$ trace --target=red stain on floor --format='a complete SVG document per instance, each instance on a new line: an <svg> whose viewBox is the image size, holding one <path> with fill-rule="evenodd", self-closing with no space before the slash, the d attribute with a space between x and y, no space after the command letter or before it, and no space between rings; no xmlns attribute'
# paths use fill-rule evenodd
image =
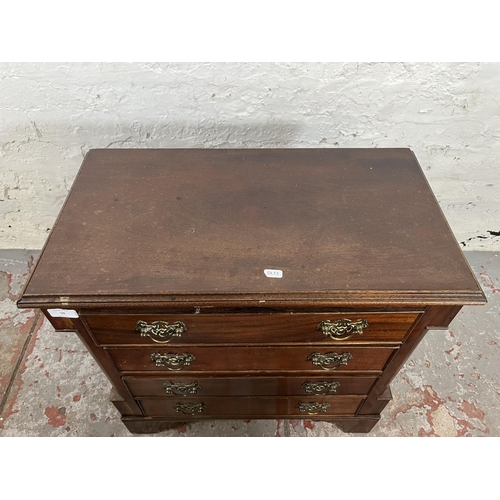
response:
<svg viewBox="0 0 500 500"><path fill-rule="evenodd" d="M59 408L55 406L52 406L45 409L44 413L48 419L48 424L54 427L60 427L66 425L66 417L65 413L61 413Z"/></svg>
<svg viewBox="0 0 500 500"><path fill-rule="evenodd" d="M9 408L5 410L3 414L3 420L0 421L0 430L4 429L4 423L10 416L14 414L19 413L19 411L18 409L14 410L11 408Z"/></svg>
<svg viewBox="0 0 500 500"><path fill-rule="evenodd" d="M307 429L313 430L315 426L315 424L310 420L306 420L308 419L304 420L303 421L303 426L306 430Z"/></svg>
<svg viewBox="0 0 500 500"><path fill-rule="evenodd" d="M416 388L407 392L406 396L408 399L398 406L392 406L393 410L390 415L390 423L396 424L397 415L405 414L409 411L415 408L421 409L425 412L425 416L430 428L430 432L421 427L418 431L417 435L420 437L433 436L437 436L437 435L433 427L433 414L440 406L445 404L444 400L438 396L431 386L426 385L421 388Z"/></svg>
<svg viewBox="0 0 500 500"><path fill-rule="evenodd" d="M458 408L461 411L465 414L466 414L468 418L476 418L480 420L482 422L485 416L485 413L481 410L477 408L474 404L468 402L468 401L464 400Z"/></svg>
<svg viewBox="0 0 500 500"><path fill-rule="evenodd" d="M78 394L74 396L73 397L73 402L77 402L81 400L81 396L82 395Z"/></svg>
<svg viewBox="0 0 500 500"><path fill-rule="evenodd" d="M406 394L407 400L398 407L393 407L390 417L390 422L396 423L396 419L398 415L406 413L415 408L420 409L424 412L423 416L427 421L430 431L423 428L418 429L418 436L438 436L443 424L442 418L448 414L449 418L452 419L457 436L470 436L470 430L478 428L473 422L459 418L452 414L444 399L442 399L430 385L426 385L421 388L416 388L410 391ZM468 401L462 401L457 408L469 419L476 418L484 425L484 412ZM484 426L484 429L478 429L486 434L490 433L488 427ZM455 401L449 396L448 399L452 404Z"/></svg>
<svg viewBox="0 0 500 500"><path fill-rule="evenodd" d="M466 420L456 419L456 421L459 427L459 429L457 432L457 436L459 437L466 436L470 436L469 430L474 429L476 427Z"/></svg>
<svg viewBox="0 0 500 500"><path fill-rule="evenodd" d="M277 427L275 435L277 437L281 437L281 435L279 431L280 426L282 421L284 420L281 419L277 419Z"/></svg>
<svg viewBox="0 0 500 500"><path fill-rule="evenodd" d="M426 410L426 415L427 421L431 428L431 431L424 434L424 435L429 436L438 436L434 428L435 423L433 418L434 414L441 405L447 408L445 400L438 396L435 390L429 385L422 386L423 403L415 406Z"/></svg>
<svg viewBox="0 0 500 500"><path fill-rule="evenodd" d="M488 287L492 292L493 294L498 293L500 293L500 288L497 288L494 283L490 276L485 272L487 271L483 271L479 274L483 282L484 286Z"/></svg>
<svg viewBox="0 0 500 500"><path fill-rule="evenodd" d="M9 373L0 378L0 394L2 394L3 390L3 388L6 388L10 380L11 374Z"/></svg>
<svg viewBox="0 0 500 500"><path fill-rule="evenodd" d="M6 278L7 282L7 293L8 297L12 300L16 300L17 299L11 292L12 287L11 286L13 276L12 273L10 273L6 271L0 271L0 274L4 274Z"/></svg>
<svg viewBox="0 0 500 500"><path fill-rule="evenodd" d="M98 420L98 417L94 414L96 413L92 413L88 416L90 416L90 420L94 422Z"/></svg>
<svg viewBox="0 0 500 500"><path fill-rule="evenodd" d="M180 433L185 433L187 431L187 427L184 423L184 425L182 425L176 428L177 432Z"/></svg>

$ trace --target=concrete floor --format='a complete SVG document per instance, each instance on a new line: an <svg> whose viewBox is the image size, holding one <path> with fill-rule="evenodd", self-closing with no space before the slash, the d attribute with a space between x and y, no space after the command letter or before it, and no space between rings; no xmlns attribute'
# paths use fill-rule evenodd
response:
<svg viewBox="0 0 500 500"><path fill-rule="evenodd" d="M120 421L119 413L108 401L111 386L75 334L57 333L38 311L17 309L15 304L37 253L20 250L2 250L0 257L0 436L132 436ZM500 254L492 252L470 252L466 255L490 302L484 307L465 307L453 321L448 331L430 331L391 385L394 399L386 408L378 425L367 436L500 436L500 388L499 375L500 357ZM197 422L160 433L154 436L347 436L332 424L305 420L241 420Z"/></svg>

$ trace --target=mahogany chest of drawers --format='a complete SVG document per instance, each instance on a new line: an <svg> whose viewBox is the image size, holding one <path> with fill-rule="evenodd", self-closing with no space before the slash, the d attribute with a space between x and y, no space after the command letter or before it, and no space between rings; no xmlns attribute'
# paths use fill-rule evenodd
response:
<svg viewBox="0 0 500 500"><path fill-rule="evenodd" d="M485 298L441 212L413 153L407 149L331 149L161 150L90 150L18 304L41 309L57 331L75 330L113 384L112 399L130 432L155 432L181 422L203 419L307 418L331 421L350 432L367 432L378 422L381 412L391 398L389 383L428 329L446 327L463 305L484 304Z"/></svg>

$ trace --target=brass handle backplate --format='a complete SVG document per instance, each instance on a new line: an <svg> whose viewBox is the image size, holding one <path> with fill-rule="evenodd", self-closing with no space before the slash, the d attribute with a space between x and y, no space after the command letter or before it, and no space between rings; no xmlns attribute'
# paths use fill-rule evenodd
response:
<svg viewBox="0 0 500 500"><path fill-rule="evenodd" d="M303 383L301 387L306 393L310 394L323 395L332 394L336 393L338 388L340 387L340 383L336 381L329 382L327 381L320 381L318 382L307 382Z"/></svg>
<svg viewBox="0 0 500 500"><path fill-rule="evenodd" d="M195 356L189 353L176 354L174 353L168 353L161 355L157 353L153 353L151 356L151 361L155 363L157 367L165 367L170 370L180 370L184 366L189 366L191 362L197 358Z"/></svg>
<svg viewBox="0 0 500 500"><path fill-rule="evenodd" d="M347 365L348 361L354 357L349 353L347 352L340 355L334 352L327 353L323 354L316 352L308 355L307 361L311 361L313 365L319 366L325 370L333 370L337 368L342 365Z"/></svg>
<svg viewBox="0 0 500 500"><path fill-rule="evenodd" d="M161 343L167 343L174 337L180 337L187 329L186 325L181 321L177 321L169 325L169 323L164 321L156 321L150 324L149 324L142 320L137 322L135 331L139 333L141 337L150 337L154 342Z"/></svg>
<svg viewBox="0 0 500 500"><path fill-rule="evenodd" d="M207 406L203 403L194 404L192 403L178 403L173 405L176 412L181 413L193 415L204 412L207 408Z"/></svg>
<svg viewBox="0 0 500 500"><path fill-rule="evenodd" d="M196 382L189 384L179 383L175 383L171 381L163 384L164 389L167 394L173 394L179 396L184 396L196 394L202 387Z"/></svg>
<svg viewBox="0 0 500 500"><path fill-rule="evenodd" d="M326 320L320 322L317 326L317 330L321 330L325 336L328 336L334 340L340 341L349 339L355 334L363 335L363 329L368 328L369 324L365 319L360 319L354 322L344 318L333 322Z"/></svg>
<svg viewBox="0 0 500 500"><path fill-rule="evenodd" d="M325 413L330 405L329 403L309 402L310 403L299 402L296 406L301 413L306 413L312 415L320 413Z"/></svg>

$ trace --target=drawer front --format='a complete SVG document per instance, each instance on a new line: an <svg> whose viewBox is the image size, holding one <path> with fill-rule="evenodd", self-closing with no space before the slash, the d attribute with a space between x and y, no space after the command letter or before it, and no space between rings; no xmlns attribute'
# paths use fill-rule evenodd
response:
<svg viewBox="0 0 500 500"><path fill-rule="evenodd" d="M338 313L213 314L139 315L83 315L98 344L111 346L122 345L191 344L284 343L282 344L301 343L333 344L346 341L359 343L368 342L401 342L422 312L405 312L377 313L372 312Z"/></svg>
<svg viewBox="0 0 500 500"><path fill-rule="evenodd" d="M211 416L220 417L237 416L274 418L276 416L290 416L302 418L312 415L322 416L335 415L344 415L353 416L363 400L363 396L330 396L328 397L289 397L285 398L267 397L232 397L157 399L147 398L139 400L147 416L152 417L202 418Z"/></svg>
<svg viewBox="0 0 500 500"><path fill-rule="evenodd" d="M138 371L227 372L265 372L272 371L330 373L340 371L381 371L394 349L385 347L353 347L349 346L325 347L312 346L304 347L230 347L226 348L214 347L179 347L169 346L162 348L117 348L108 350L119 370L125 372Z"/></svg>
<svg viewBox="0 0 500 500"><path fill-rule="evenodd" d="M375 377L345 377L326 374L326 376L319 377L315 375L311 377L236 377L182 377L165 375L161 377L124 377L124 380L134 397L161 396L170 398L216 396L294 396L317 396L353 394L367 394L376 379Z"/></svg>

